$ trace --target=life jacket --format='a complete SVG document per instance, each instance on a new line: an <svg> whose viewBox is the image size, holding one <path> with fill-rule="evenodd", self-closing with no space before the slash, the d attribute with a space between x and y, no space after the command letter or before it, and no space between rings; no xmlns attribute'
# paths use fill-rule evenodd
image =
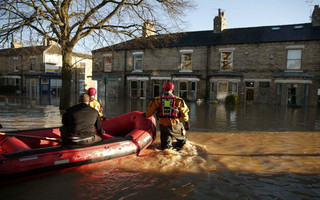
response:
<svg viewBox="0 0 320 200"><path fill-rule="evenodd" d="M99 116L102 117L103 116L101 104L96 100L94 99L90 99L89 104L92 108L96 109L99 113Z"/></svg>
<svg viewBox="0 0 320 200"><path fill-rule="evenodd" d="M180 117L179 112L179 110L177 106L176 105L176 97L173 95L168 96L164 95L162 95L160 99L160 107L158 113L157 112L158 117L163 117L178 118Z"/></svg>

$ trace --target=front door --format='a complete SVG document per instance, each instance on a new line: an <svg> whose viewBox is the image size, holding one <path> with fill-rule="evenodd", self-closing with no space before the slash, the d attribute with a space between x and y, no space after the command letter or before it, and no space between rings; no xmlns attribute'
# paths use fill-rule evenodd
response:
<svg viewBox="0 0 320 200"><path fill-rule="evenodd" d="M246 92L246 103L248 104L252 104L254 101L254 90L252 89L248 89L247 87Z"/></svg>

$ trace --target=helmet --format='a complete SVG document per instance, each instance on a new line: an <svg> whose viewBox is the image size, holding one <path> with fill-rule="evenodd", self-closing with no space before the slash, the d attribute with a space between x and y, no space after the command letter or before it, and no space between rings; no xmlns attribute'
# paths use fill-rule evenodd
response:
<svg viewBox="0 0 320 200"><path fill-rule="evenodd" d="M164 91L174 90L174 84L171 82L167 82L162 86L164 87L162 87Z"/></svg>
<svg viewBox="0 0 320 200"><path fill-rule="evenodd" d="M95 96L97 92L95 88L89 88L87 92L90 97L93 96Z"/></svg>

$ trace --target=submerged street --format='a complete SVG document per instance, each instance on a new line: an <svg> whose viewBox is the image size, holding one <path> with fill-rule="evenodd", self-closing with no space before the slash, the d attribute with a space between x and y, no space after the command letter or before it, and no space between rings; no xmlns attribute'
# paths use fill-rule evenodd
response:
<svg viewBox="0 0 320 200"><path fill-rule="evenodd" d="M190 109L191 130L187 134L189 141L185 147L178 153L160 151L159 131L155 142L145 151L137 157L112 161L103 162L57 173L50 173L43 176L17 183L3 186L0 188L3 199L139 199L143 198L164 199L317 199L320 195L320 186L319 181L320 167L320 133L320 115L317 107L312 107L307 109L282 107L266 105L240 105L234 108L227 108L223 105L187 103ZM1 101L0 106L0 122L3 127L1 131L47 127L61 126L61 116L58 107L53 105L32 105L13 102L6 105ZM112 100L103 101L105 115L110 118L135 110L145 111L150 102L142 101Z"/></svg>

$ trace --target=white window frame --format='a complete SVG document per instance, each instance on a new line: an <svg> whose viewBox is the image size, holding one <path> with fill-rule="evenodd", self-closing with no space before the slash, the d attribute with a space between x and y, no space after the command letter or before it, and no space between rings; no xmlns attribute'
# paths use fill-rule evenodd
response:
<svg viewBox="0 0 320 200"><path fill-rule="evenodd" d="M134 52L133 55L134 66L133 67L135 72L142 72L143 68L143 52ZM138 64L139 62L141 66L141 69L139 69L137 68Z"/></svg>
<svg viewBox="0 0 320 200"><path fill-rule="evenodd" d="M234 49L222 49L218 50L220 51L220 71L233 71L233 55ZM224 58L224 56L222 55L226 53L230 53L230 58ZM227 65L230 65L229 69L223 67Z"/></svg>
<svg viewBox="0 0 320 200"><path fill-rule="evenodd" d="M181 59L180 70L182 72L192 72L192 64L193 50L180 50L180 55ZM188 54L190 59L188 60L185 59Z"/></svg>
<svg viewBox="0 0 320 200"><path fill-rule="evenodd" d="M302 49L287 49L287 65L286 69L292 71L297 70L301 70L301 65L302 53Z"/></svg>
<svg viewBox="0 0 320 200"><path fill-rule="evenodd" d="M112 65L113 59L112 54L107 54L103 55L103 68L104 72L112 72Z"/></svg>
<svg viewBox="0 0 320 200"><path fill-rule="evenodd" d="M131 80L130 83L130 97L137 97L139 88L138 82L139 84L138 80ZM132 88L132 83L135 82L136 84L136 88ZM136 93L135 96L133 96L133 91L137 92Z"/></svg>
<svg viewBox="0 0 320 200"><path fill-rule="evenodd" d="M13 60L13 71L15 72L19 71L18 66L18 57L15 57L11 60Z"/></svg>
<svg viewBox="0 0 320 200"><path fill-rule="evenodd" d="M184 80L185 81L179 81L179 95L180 97L184 97L183 93L186 93L186 97L188 97L188 81ZM185 83L186 85L186 89L185 90L181 90L181 83Z"/></svg>
<svg viewBox="0 0 320 200"><path fill-rule="evenodd" d="M229 84L231 84L231 94L238 94L238 83L236 82L228 82L228 91L229 89ZM237 87L233 88L234 84L236 86ZM233 90L234 88L235 90L236 91ZM229 90L228 92L230 92Z"/></svg>
<svg viewBox="0 0 320 200"><path fill-rule="evenodd" d="M146 86L147 82L142 80L140 82L140 88L139 86L140 94L140 99L146 99Z"/></svg>
<svg viewBox="0 0 320 200"><path fill-rule="evenodd" d="M34 56L30 57L30 61L31 63L30 67L30 71L35 71L36 62L36 58L37 57Z"/></svg>
<svg viewBox="0 0 320 200"><path fill-rule="evenodd" d="M80 71L79 69L79 74L85 74L86 70L86 63L84 62L80 62L79 67ZM82 71L82 69L83 69L83 70Z"/></svg>

